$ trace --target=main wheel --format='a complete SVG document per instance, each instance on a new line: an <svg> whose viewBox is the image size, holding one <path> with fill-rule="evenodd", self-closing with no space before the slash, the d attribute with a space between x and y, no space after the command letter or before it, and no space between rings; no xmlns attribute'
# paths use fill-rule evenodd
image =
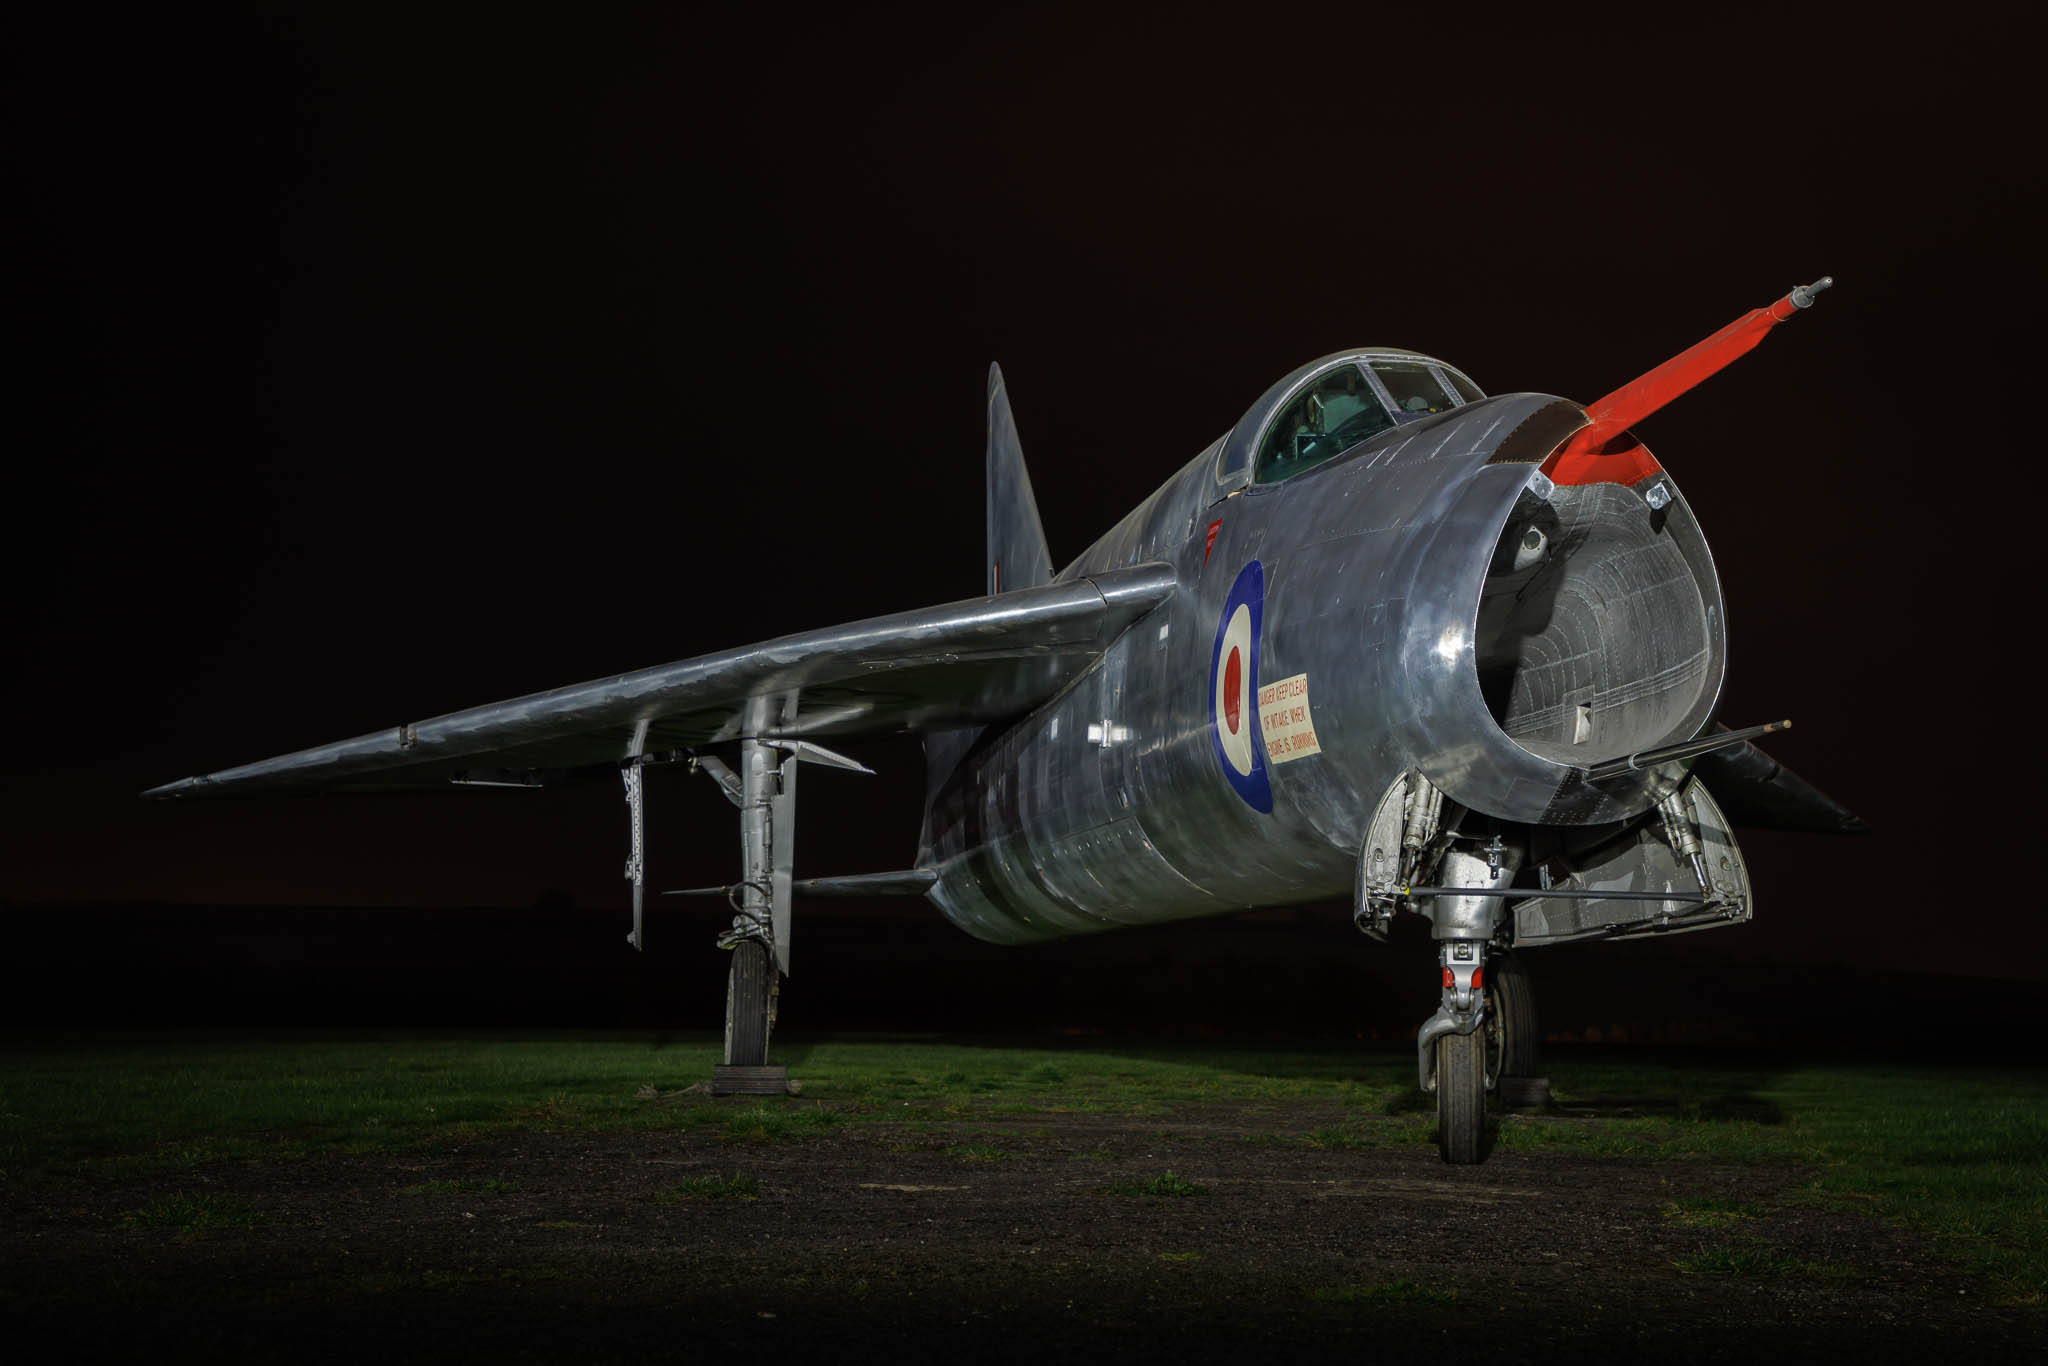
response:
<svg viewBox="0 0 2048 1366"><path fill-rule="evenodd" d="M1518 955L1501 950L1489 958L1485 966L1488 1010L1484 1031L1487 1036L1487 1069L1503 1105L1543 1105L1548 1103L1548 1085L1542 1074L1540 1050L1542 1036L1531 979Z"/></svg>
<svg viewBox="0 0 2048 1366"><path fill-rule="evenodd" d="M1446 1034L1437 1041L1436 1083L1439 1153L1444 1162L1452 1164L1477 1164L1485 1158L1486 1046L1483 1029L1470 1034Z"/></svg>
<svg viewBox="0 0 2048 1366"><path fill-rule="evenodd" d="M733 948L729 979L726 1061L729 1066L765 1067L773 1018L776 968L767 946L752 940L741 942Z"/></svg>
<svg viewBox="0 0 2048 1366"><path fill-rule="evenodd" d="M1488 999L1489 1073L1495 1077L1534 1077L1541 1074L1540 1055L1541 1034L1532 983L1519 955L1499 950L1485 962L1485 981Z"/></svg>

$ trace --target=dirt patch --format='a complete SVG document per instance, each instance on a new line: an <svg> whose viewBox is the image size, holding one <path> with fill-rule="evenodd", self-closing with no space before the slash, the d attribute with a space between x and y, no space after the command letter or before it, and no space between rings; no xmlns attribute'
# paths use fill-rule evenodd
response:
<svg viewBox="0 0 2048 1366"><path fill-rule="evenodd" d="M953 1124L845 1123L781 1142L733 1141L715 1126L644 1134L531 1133L405 1158L383 1156L191 1169L171 1177L70 1191L11 1191L0 1217L1 1303L14 1329L70 1344L69 1358L132 1356L141 1344L168 1341L245 1360L662 1360L727 1350L1041 1363L1049 1352L1175 1363L1354 1349L1392 1360L1475 1356L1564 1361L1629 1351L1672 1362L1747 1359L1761 1344L1814 1359L2036 1347L2039 1315L1982 1306L1977 1287L1913 1235L1859 1213L1808 1207L1800 1170L1501 1151L1477 1168L1445 1168L1432 1147L1316 1148L1303 1138L1344 1117L1337 1105L1205 1105L1141 1119L1047 1113L976 1117ZM1149 1184L1180 1195L1117 1194Z"/></svg>

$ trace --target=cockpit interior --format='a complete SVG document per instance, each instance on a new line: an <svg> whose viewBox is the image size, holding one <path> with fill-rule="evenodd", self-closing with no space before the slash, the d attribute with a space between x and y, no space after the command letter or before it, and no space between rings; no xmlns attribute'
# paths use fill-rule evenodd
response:
<svg viewBox="0 0 2048 1366"><path fill-rule="evenodd" d="M1254 483L1277 483L1321 464L1394 427L1483 398L1481 391L1460 373L1438 363L1417 359L1379 358L1348 362L1328 371L1290 401L1273 420L1260 447L1254 469Z"/></svg>

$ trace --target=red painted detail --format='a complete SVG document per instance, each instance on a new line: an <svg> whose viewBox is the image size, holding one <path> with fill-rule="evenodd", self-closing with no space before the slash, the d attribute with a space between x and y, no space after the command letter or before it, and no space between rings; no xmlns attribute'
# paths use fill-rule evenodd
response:
<svg viewBox="0 0 2048 1366"><path fill-rule="evenodd" d="M1203 562L1205 566L1208 561L1221 525L1221 518L1208 524L1206 535Z"/></svg>
<svg viewBox="0 0 2048 1366"><path fill-rule="evenodd" d="M1226 661L1223 683L1224 693L1224 718L1229 732L1234 735L1239 732L1242 713L1241 689L1243 680L1242 658L1240 649L1233 645Z"/></svg>
<svg viewBox="0 0 2048 1366"><path fill-rule="evenodd" d="M1442 970L1442 986L1446 989L1454 988L1455 982L1453 969L1446 965Z"/></svg>
<svg viewBox="0 0 2048 1366"><path fill-rule="evenodd" d="M1576 452L1569 445L1550 456L1542 470L1557 485L1576 486L1603 483L1615 483L1632 486L1662 469L1646 447L1625 431L1608 449Z"/></svg>
<svg viewBox="0 0 2048 1366"><path fill-rule="evenodd" d="M1479 991L1483 989L1483 968L1475 968L1472 979L1472 990Z"/></svg>
<svg viewBox="0 0 2048 1366"><path fill-rule="evenodd" d="M1753 310L1636 379L1587 406L1588 423L1545 461L1542 472L1561 485L1613 482L1632 484L1661 468L1627 432L1629 427L1655 412L1758 345L1769 330L1798 311L1789 294L1770 305ZM1607 465L1592 463L1602 459L1614 461Z"/></svg>

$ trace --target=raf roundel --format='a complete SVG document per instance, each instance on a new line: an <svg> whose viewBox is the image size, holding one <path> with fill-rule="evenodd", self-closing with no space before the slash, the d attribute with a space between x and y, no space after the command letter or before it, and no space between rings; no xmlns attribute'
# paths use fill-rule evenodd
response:
<svg viewBox="0 0 2048 1366"><path fill-rule="evenodd" d="M1263 570L1255 559L1241 569L1222 606L1211 663L1209 728L1219 764L1226 780L1246 803L1262 813L1271 813L1273 801L1260 739L1255 701L1258 685L1260 632L1263 602Z"/></svg>

